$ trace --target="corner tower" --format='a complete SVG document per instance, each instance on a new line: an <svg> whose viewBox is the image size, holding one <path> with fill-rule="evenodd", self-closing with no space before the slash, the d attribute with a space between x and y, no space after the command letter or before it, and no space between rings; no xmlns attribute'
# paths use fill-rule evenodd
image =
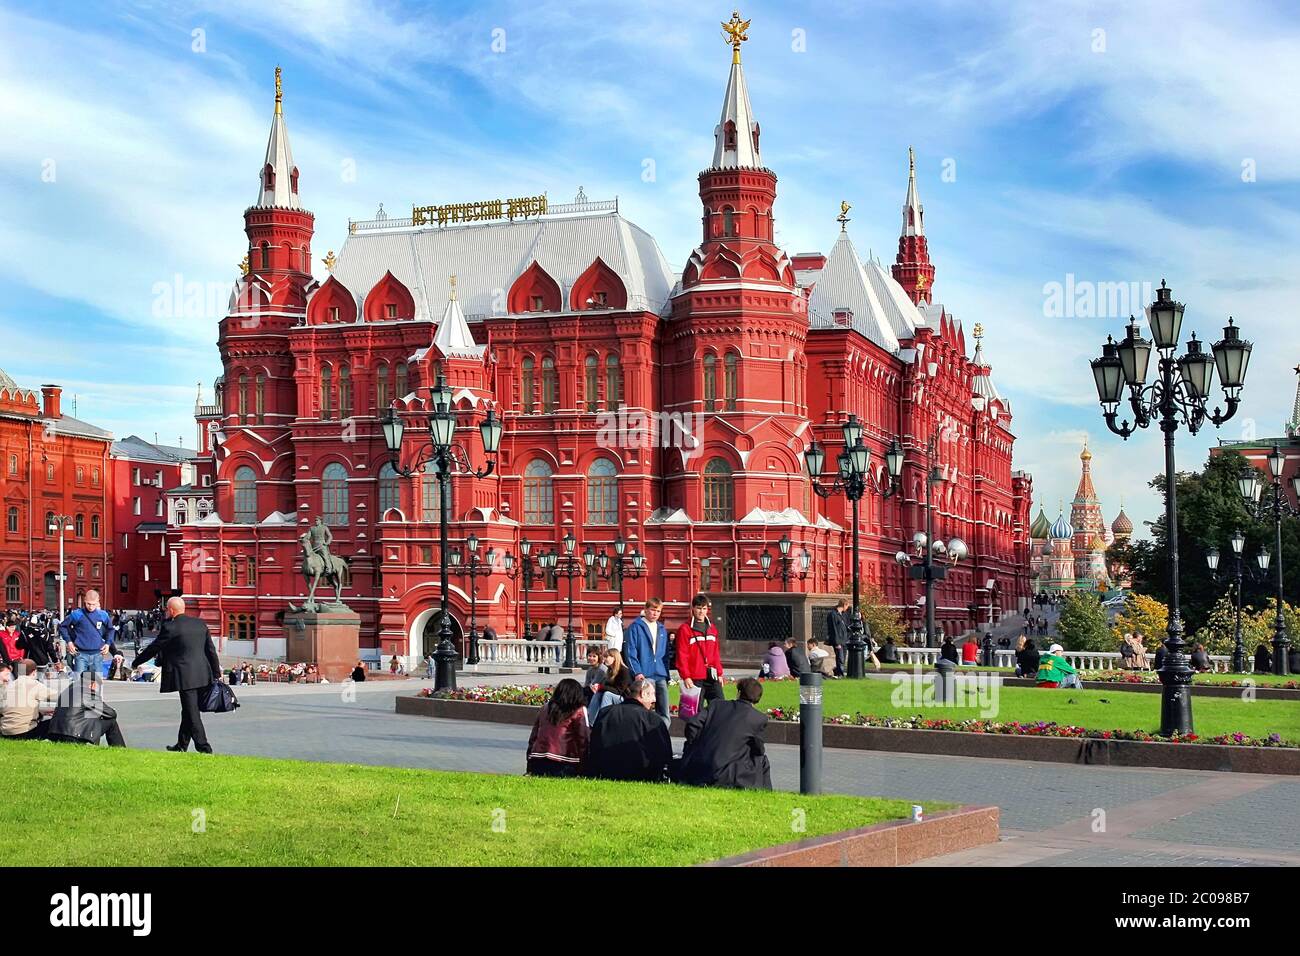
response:
<svg viewBox="0 0 1300 956"><path fill-rule="evenodd" d="M909 146L909 174L907 191L902 211L902 223L896 260L891 269L894 279L902 286L914 303L931 303L935 269L929 258L927 243L924 231L924 214L916 186L915 161L914 151Z"/></svg>

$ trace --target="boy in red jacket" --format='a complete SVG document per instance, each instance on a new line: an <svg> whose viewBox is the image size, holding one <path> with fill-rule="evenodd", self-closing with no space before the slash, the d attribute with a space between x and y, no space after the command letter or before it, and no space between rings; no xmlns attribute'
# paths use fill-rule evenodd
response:
<svg viewBox="0 0 1300 956"><path fill-rule="evenodd" d="M701 705L706 706L711 700L724 700L722 684L723 674L720 655L720 644L717 629L709 618L711 603L705 594L699 594L692 600L691 619L681 625L675 636L675 664L684 688L689 689L698 684L701 689Z"/></svg>

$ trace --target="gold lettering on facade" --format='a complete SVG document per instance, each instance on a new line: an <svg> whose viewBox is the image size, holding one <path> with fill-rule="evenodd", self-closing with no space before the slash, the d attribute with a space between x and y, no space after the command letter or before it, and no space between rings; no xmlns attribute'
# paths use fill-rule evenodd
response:
<svg viewBox="0 0 1300 956"><path fill-rule="evenodd" d="M418 206L412 206L412 225L427 225L434 224L441 226L457 222L470 222L490 220L525 218L536 215L544 215L547 211L547 196L543 194L538 196L464 203Z"/></svg>

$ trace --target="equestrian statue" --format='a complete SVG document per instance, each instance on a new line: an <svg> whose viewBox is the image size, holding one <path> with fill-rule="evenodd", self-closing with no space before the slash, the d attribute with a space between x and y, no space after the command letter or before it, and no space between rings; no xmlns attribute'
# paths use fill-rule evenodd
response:
<svg viewBox="0 0 1300 956"><path fill-rule="evenodd" d="M331 553L330 549L333 539L332 533L319 515L312 526L299 537L303 548L302 573L309 586L308 596L301 609L314 612L322 608L315 600L315 593L323 578L336 589L334 603L324 605L326 610L336 610L347 609L342 599L342 588L348 569L347 559ZM291 605L290 610L300 610Z"/></svg>

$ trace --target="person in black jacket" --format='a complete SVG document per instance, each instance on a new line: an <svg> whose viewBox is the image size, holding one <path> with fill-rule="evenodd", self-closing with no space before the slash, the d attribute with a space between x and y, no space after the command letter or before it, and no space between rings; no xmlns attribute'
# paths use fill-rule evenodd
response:
<svg viewBox="0 0 1300 956"><path fill-rule="evenodd" d="M1023 638L1023 647L1016 650L1015 657L1017 664L1017 676L1033 679L1038 670L1041 656L1033 640L1029 638Z"/></svg>
<svg viewBox="0 0 1300 956"><path fill-rule="evenodd" d="M592 730L586 765L588 775L598 778L657 782L663 780L673 756L673 749L667 726L655 711L656 697L655 681L643 677L633 681L623 702L605 709Z"/></svg>
<svg viewBox="0 0 1300 956"><path fill-rule="evenodd" d="M849 640L849 630L846 616L851 603L848 598L840 598L835 608L827 612L826 625L826 642L832 649L835 657L834 676L843 676L844 668L846 648Z"/></svg>
<svg viewBox="0 0 1300 956"><path fill-rule="evenodd" d="M772 789L769 763L762 738L769 719L754 707L762 695L762 684L754 678L743 678L737 683L737 700L714 701L704 712L686 723L686 741L678 777L679 782L692 785L726 787L744 789Z"/></svg>
<svg viewBox="0 0 1300 956"><path fill-rule="evenodd" d="M951 636L945 635L940 649L941 651L940 658L959 665L959 654Z"/></svg>
<svg viewBox="0 0 1300 956"><path fill-rule="evenodd" d="M103 701L100 691L100 683L94 672L82 672L80 681L69 684L60 695L56 708L47 728L48 740L64 742L97 744L106 736L109 747L125 747L125 741L118 724L116 710Z"/></svg>
<svg viewBox="0 0 1300 956"><path fill-rule="evenodd" d="M1272 655L1267 645L1262 643L1258 645L1254 658L1254 673L1271 673L1272 669Z"/></svg>
<svg viewBox="0 0 1300 956"><path fill-rule="evenodd" d="M811 666L807 652L801 641L792 636L786 639L785 646L785 652L791 676L797 679L800 675L811 672Z"/></svg>
<svg viewBox="0 0 1300 956"><path fill-rule="evenodd" d="M180 693L181 721L176 745L166 747L171 751L186 751L192 739L198 753L212 753L199 712L199 695L220 679L221 667L207 627L201 620L184 614L186 606L183 597L172 597L165 606L168 618L161 627L157 638L140 652L132 664L132 669L157 656L162 669L162 693Z"/></svg>

